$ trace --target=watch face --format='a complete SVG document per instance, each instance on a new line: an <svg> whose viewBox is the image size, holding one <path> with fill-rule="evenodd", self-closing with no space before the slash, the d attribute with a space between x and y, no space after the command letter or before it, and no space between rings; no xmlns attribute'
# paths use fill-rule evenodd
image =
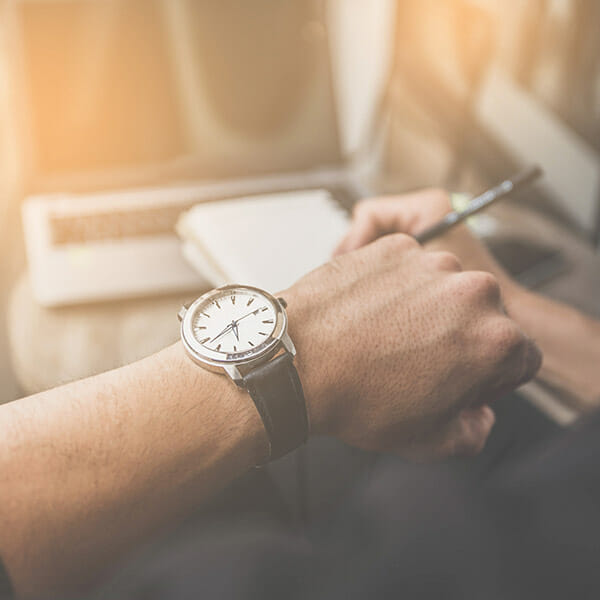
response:
<svg viewBox="0 0 600 600"><path fill-rule="evenodd" d="M276 299L259 289L245 286L225 286L203 296L191 305L184 318L182 329L185 340L199 360L210 362L235 362L252 360L270 349L278 340L285 324L285 314Z"/></svg>

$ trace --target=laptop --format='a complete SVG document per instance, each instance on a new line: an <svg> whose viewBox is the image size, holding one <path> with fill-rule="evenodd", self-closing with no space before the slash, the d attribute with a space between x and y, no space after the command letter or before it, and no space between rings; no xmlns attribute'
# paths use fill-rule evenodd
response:
<svg viewBox="0 0 600 600"><path fill-rule="evenodd" d="M330 32L333 22L337 44L343 36L343 16L326 10L326 4L313 0L284 3L272 0L267 11L237 3L235 20L226 5L188 2L149 3L137 0L124 3L75 3L31 2L18 4L24 65L22 81L31 128L32 192L24 202L22 211L26 249L33 292L39 304L54 306L202 289L204 282L183 258L174 227L181 213L199 202L271 192L321 188L347 207L366 192L361 161L341 151L334 57Z"/></svg>

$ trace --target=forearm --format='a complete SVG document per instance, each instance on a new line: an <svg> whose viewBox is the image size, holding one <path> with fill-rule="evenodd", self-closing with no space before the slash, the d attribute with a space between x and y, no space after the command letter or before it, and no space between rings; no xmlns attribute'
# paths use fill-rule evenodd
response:
<svg viewBox="0 0 600 600"><path fill-rule="evenodd" d="M578 407L584 410L597 407L600 396L600 322L568 306L512 285L509 292L505 294L508 313L516 320L526 333L536 341L543 353L543 362L538 377L550 384L566 392L577 400Z"/></svg>
<svg viewBox="0 0 600 600"><path fill-rule="evenodd" d="M154 356L125 368L0 407L0 550L20 594L66 594L65 588L88 584L123 553L157 529L189 511L230 480L268 455L267 435L251 398L225 377L210 373L190 361L179 343ZM494 420L484 403L531 378L540 365L539 351L500 309L498 283L486 274L462 272L448 256L427 254L410 236L388 236L311 272L283 294L288 304L289 332L297 349L296 364L304 392L311 432L334 436L348 444L372 451L393 451L424 459L476 452L482 447Z"/></svg>
<svg viewBox="0 0 600 600"><path fill-rule="evenodd" d="M68 385L0 407L0 469L2 510L0 514L0 551L19 593L26 595L63 589L65 581L74 586L88 584L110 563L149 534L191 510L205 498L258 461L266 453L266 439L261 421L249 396L226 379L201 370L186 357L179 343L149 358L118 370Z"/></svg>

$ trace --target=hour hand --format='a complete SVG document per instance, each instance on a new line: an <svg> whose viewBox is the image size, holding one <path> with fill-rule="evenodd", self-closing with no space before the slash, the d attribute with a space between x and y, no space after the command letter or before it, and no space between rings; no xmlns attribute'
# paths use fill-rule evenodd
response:
<svg viewBox="0 0 600 600"><path fill-rule="evenodd" d="M231 327L233 331L238 342L239 342L239 334L237 322L235 322L231 324Z"/></svg>

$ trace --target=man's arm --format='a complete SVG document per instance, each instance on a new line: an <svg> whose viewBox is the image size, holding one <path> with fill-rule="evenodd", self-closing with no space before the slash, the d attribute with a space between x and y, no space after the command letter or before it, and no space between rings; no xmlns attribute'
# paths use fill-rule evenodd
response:
<svg viewBox="0 0 600 600"><path fill-rule="evenodd" d="M483 244L472 235L466 226L459 226L427 244L426 249L451 252L457 256L465 269L488 271L496 277L500 284L506 308L510 315L539 346L543 354L543 361L539 376L544 381L566 392L582 410L598 407L600 399L600 322L570 307L527 290L514 281L490 254ZM356 207L352 229L337 250L342 253L362 246L385 234L401 232L416 235L437 221L452 209L448 194L442 190L428 189L416 193L393 197L383 197L364 201Z"/></svg>
<svg viewBox="0 0 600 600"><path fill-rule="evenodd" d="M266 434L250 397L223 376L203 370L186 357L180 343L132 365L0 407L0 551L19 595L63 594L91 584L123 554L153 533L185 515L209 496L265 457L267 450ZM408 235L388 237L321 267L283 293L287 301L291 337L297 346L297 367L304 389L312 433L331 435L360 448L399 452L419 459L477 452L483 445L493 423L493 412L484 404L529 379L540 365L538 349L501 310L498 283L488 274L462 272L457 260L446 254L424 252Z"/></svg>
<svg viewBox="0 0 600 600"><path fill-rule="evenodd" d="M18 401L0 407L0 465L2 483L0 521L0 550L19 594L37 594L63 588L66 581L75 588L79 582L89 584L98 573L94 573L136 544L149 529L155 530L190 511L208 495L257 462L267 450L261 421L248 395L225 380L195 366L185 355L181 344L177 344L135 364Z"/></svg>

